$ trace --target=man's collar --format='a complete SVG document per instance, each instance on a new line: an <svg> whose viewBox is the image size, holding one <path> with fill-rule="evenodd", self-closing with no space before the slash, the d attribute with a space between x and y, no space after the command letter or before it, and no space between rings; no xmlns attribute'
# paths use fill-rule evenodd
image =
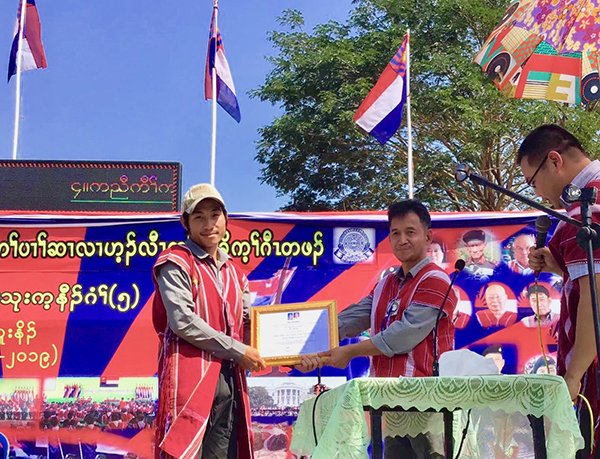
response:
<svg viewBox="0 0 600 459"><path fill-rule="evenodd" d="M192 252L195 256L201 259L205 259L209 257L209 254L200 246L190 239L188 238L185 243L185 244ZM221 264L226 262L230 257L221 249L217 247L217 261Z"/></svg>
<svg viewBox="0 0 600 459"><path fill-rule="evenodd" d="M589 183L594 180L600 179L600 160L594 160L580 171L570 183L571 184L581 188L585 187ZM569 208L573 204L564 202L561 195L561 201L565 209Z"/></svg>
<svg viewBox="0 0 600 459"><path fill-rule="evenodd" d="M418 272L431 262L431 258L429 257L425 257L414 266L409 271L407 275L405 276L402 268L398 268L397 275L400 279L414 277L418 274Z"/></svg>

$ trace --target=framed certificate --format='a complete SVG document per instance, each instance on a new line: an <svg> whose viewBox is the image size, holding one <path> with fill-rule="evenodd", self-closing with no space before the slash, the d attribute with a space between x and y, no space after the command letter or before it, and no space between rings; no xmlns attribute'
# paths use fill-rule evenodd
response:
<svg viewBox="0 0 600 459"><path fill-rule="evenodd" d="M252 307L251 345L259 350L261 356L269 366L284 365L292 365L301 363L301 355L314 354L339 346L338 333L337 310L335 301L314 302Z"/></svg>

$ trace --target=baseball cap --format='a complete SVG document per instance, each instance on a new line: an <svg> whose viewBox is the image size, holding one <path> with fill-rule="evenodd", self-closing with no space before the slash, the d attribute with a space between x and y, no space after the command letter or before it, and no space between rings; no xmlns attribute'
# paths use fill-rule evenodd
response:
<svg viewBox="0 0 600 459"><path fill-rule="evenodd" d="M539 294L544 294L548 297L550 297L550 293L548 289L544 286L542 285L538 285L537 290ZM533 284L528 288L527 293L528 291L528 296L535 295L535 291L536 289L535 284Z"/></svg>
<svg viewBox="0 0 600 459"><path fill-rule="evenodd" d="M225 204L222 197L215 187L207 183L203 183L192 186L184 195L182 203L182 211L189 214L193 212L196 206L202 201L206 199L213 199L221 204L225 210Z"/></svg>
<svg viewBox="0 0 600 459"><path fill-rule="evenodd" d="M501 345L499 345L495 344L497 345L491 345L486 348L483 352L482 355L485 356L491 353L502 354L502 349Z"/></svg>

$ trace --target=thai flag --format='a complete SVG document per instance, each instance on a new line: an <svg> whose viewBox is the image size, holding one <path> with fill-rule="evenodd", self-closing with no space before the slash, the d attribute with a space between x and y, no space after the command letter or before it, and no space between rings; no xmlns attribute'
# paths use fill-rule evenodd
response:
<svg viewBox="0 0 600 459"><path fill-rule="evenodd" d="M241 119L241 115L229 66L225 56L221 35L216 24L217 14L217 8L214 7L210 30L207 57L205 81L205 100L213 99L212 88L212 69L215 68L217 81L216 85L217 91L217 103L239 123Z"/></svg>
<svg viewBox="0 0 600 459"><path fill-rule="evenodd" d="M385 68L377 82L360 106L353 119L357 125L375 137L381 144L385 144L397 131L401 124L403 108L407 98L406 89L407 84L406 77L406 64L407 56L406 51L408 36L406 36L402 44L392 59Z"/></svg>
<svg viewBox="0 0 600 459"><path fill-rule="evenodd" d="M25 19L25 24L23 32L23 40L21 49L22 63L21 69L24 71L47 67L45 55L41 39L41 27L38 12L36 7L35 0L27 0ZM15 33L10 54L8 70L8 82L12 76L17 73L17 59L19 36L19 32L21 20L21 10L22 0L20 0L15 29Z"/></svg>

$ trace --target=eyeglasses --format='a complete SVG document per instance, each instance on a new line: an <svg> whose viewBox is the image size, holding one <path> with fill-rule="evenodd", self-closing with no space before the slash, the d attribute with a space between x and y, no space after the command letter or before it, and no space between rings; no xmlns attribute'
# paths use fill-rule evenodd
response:
<svg viewBox="0 0 600 459"><path fill-rule="evenodd" d="M536 176L544 165L548 158L550 152L548 152L530 179L526 181L529 186L533 188L535 188L535 178Z"/></svg>

